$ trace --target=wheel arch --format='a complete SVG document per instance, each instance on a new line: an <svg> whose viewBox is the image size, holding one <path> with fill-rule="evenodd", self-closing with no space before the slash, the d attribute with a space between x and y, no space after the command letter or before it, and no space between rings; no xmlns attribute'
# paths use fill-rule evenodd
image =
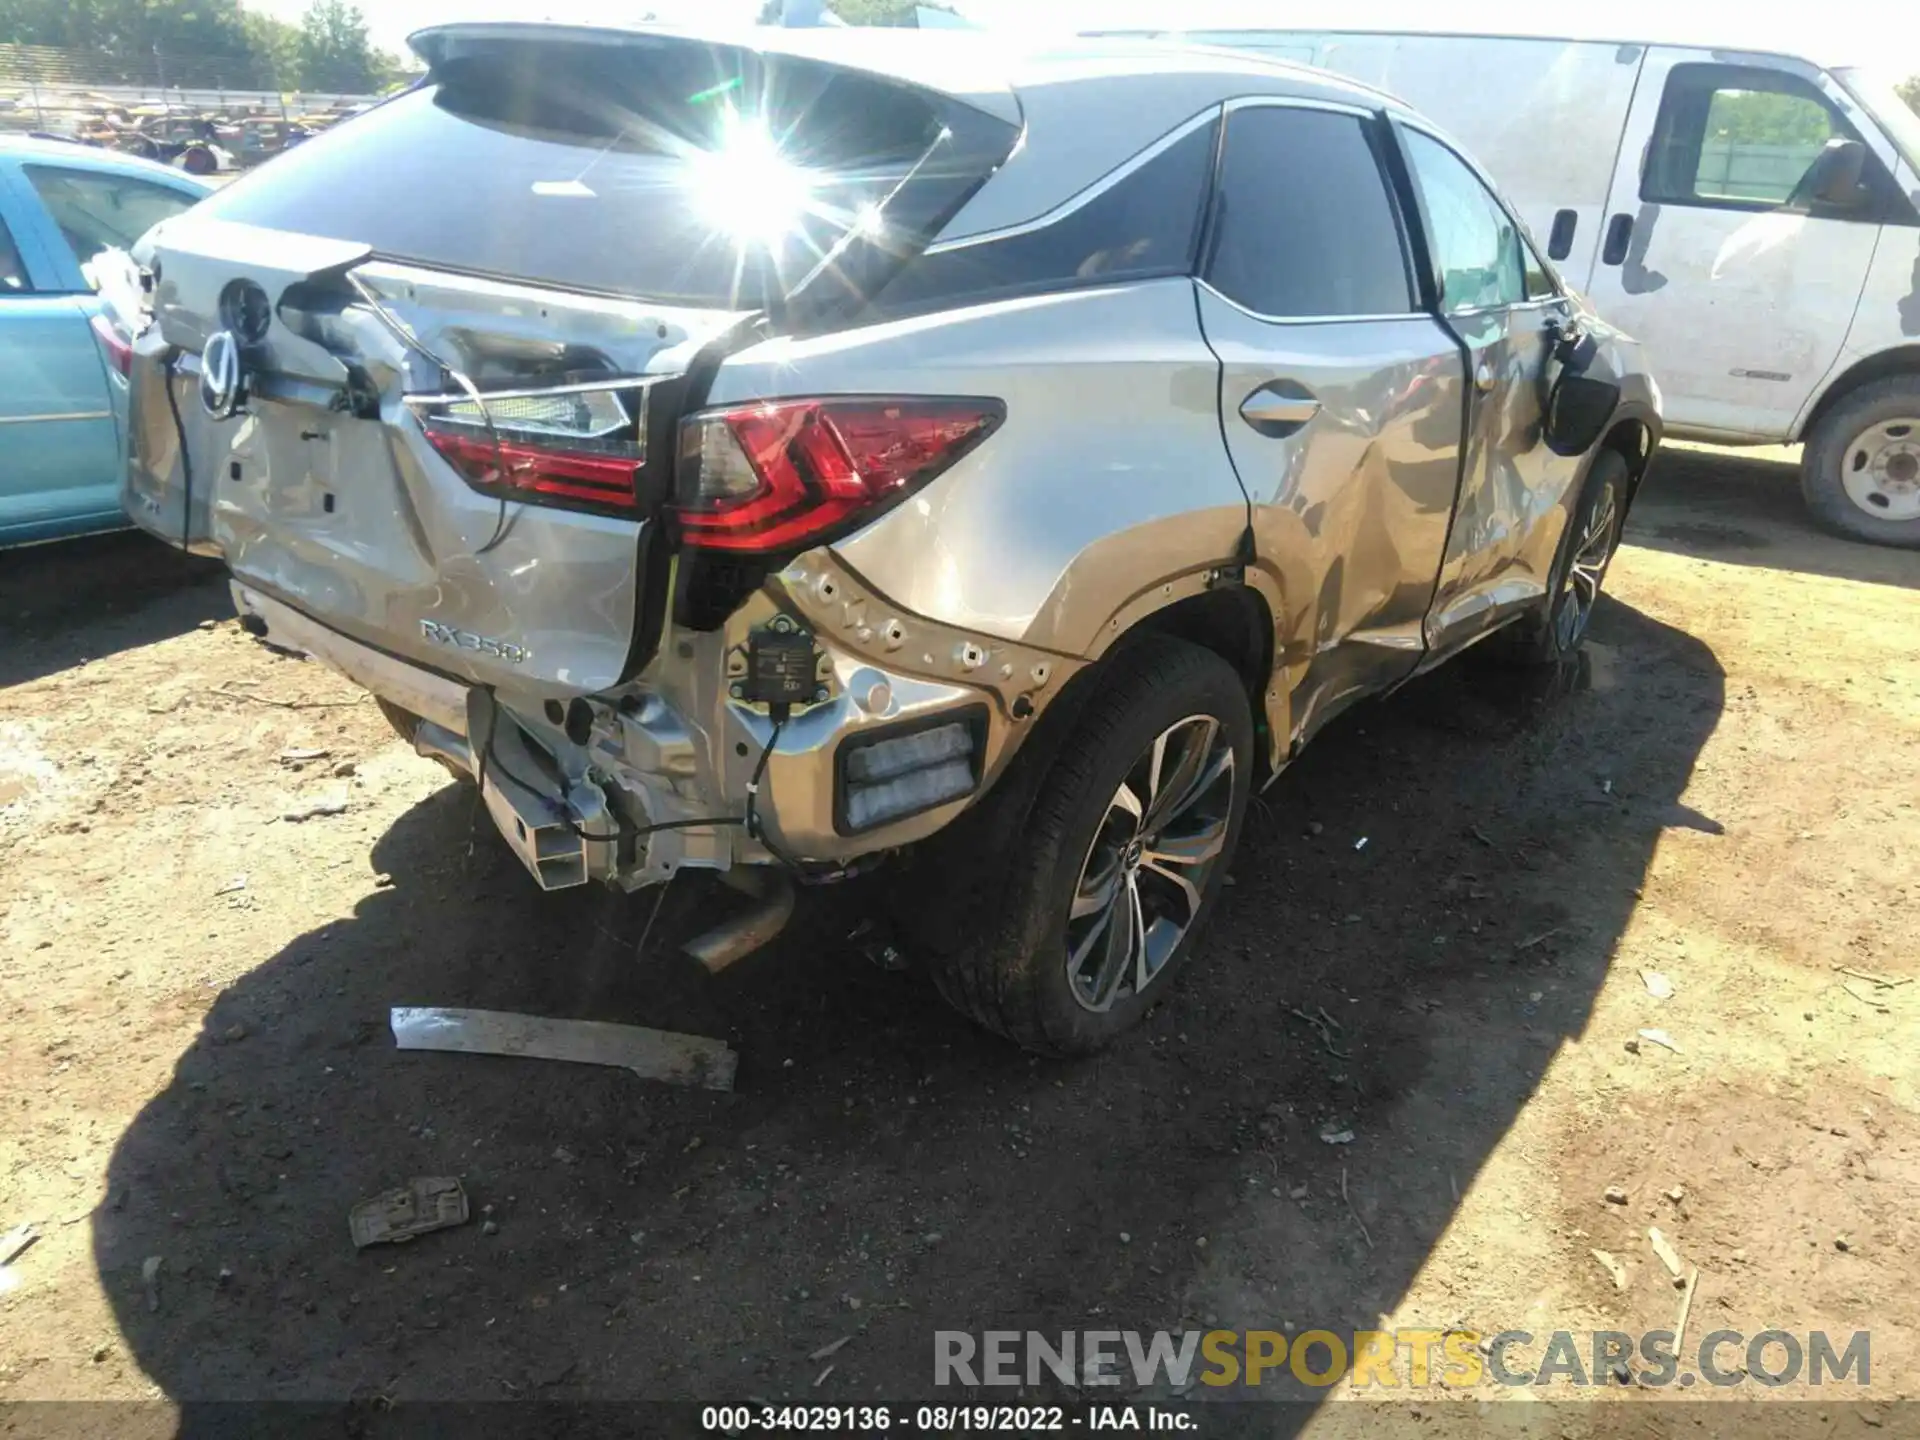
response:
<svg viewBox="0 0 1920 1440"><path fill-rule="evenodd" d="M1861 387L1886 379L1906 375L1920 381L1920 344L1904 344L1876 352L1856 362L1827 385L1792 432L1791 439L1797 443L1805 441L1831 411Z"/></svg>

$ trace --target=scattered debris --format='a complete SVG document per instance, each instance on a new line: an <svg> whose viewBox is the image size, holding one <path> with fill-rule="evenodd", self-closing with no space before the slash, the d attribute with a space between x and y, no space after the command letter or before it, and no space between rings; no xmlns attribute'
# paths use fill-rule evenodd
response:
<svg viewBox="0 0 1920 1440"><path fill-rule="evenodd" d="M1681 1283L1685 1269L1678 1254L1659 1228L1649 1228L1648 1235L1651 1246L1656 1255L1667 1269L1677 1284Z"/></svg>
<svg viewBox="0 0 1920 1440"><path fill-rule="evenodd" d="M555 1019L474 1009L393 1007L390 1022L398 1049L501 1055L623 1067L646 1079L720 1091L732 1091L738 1062L737 1053L719 1040L603 1022Z"/></svg>
<svg viewBox="0 0 1920 1440"><path fill-rule="evenodd" d="M248 875L242 874L233 877L215 890L213 894L217 897L244 891L248 884Z"/></svg>
<svg viewBox="0 0 1920 1440"><path fill-rule="evenodd" d="M40 1235L32 1223L24 1223L0 1235L0 1266L10 1265L16 1257L32 1246Z"/></svg>
<svg viewBox="0 0 1920 1440"><path fill-rule="evenodd" d="M319 797L308 801L296 803L281 813L281 819L288 823L303 823L311 819L335 816L345 813L348 808L347 797L335 795Z"/></svg>
<svg viewBox="0 0 1920 1440"><path fill-rule="evenodd" d="M819 1388L827 1379L832 1374L836 1367L834 1364L829 1364L821 1372L813 1382L813 1388Z"/></svg>
<svg viewBox="0 0 1920 1440"><path fill-rule="evenodd" d="M325 748L294 748L281 751L277 758L280 764L285 765L306 764L330 758L331 752Z"/></svg>
<svg viewBox="0 0 1920 1440"><path fill-rule="evenodd" d="M1628 1283L1628 1272L1624 1263L1611 1253L1596 1248L1589 1251L1609 1274L1616 1290L1624 1291Z"/></svg>
<svg viewBox="0 0 1920 1440"><path fill-rule="evenodd" d="M1852 1243L1847 1236L1836 1236L1833 1242L1836 1250L1845 1253L1850 1253L1853 1248Z"/></svg>
<svg viewBox="0 0 1920 1440"><path fill-rule="evenodd" d="M1850 996L1860 1002L1869 1006L1881 1014L1890 1014L1890 1010L1879 995L1863 994L1856 990L1851 981L1841 981L1841 988Z"/></svg>
<svg viewBox="0 0 1920 1440"><path fill-rule="evenodd" d="M1357 852L1364 850L1369 842L1369 837L1362 836L1356 840L1353 849Z"/></svg>
<svg viewBox="0 0 1920 1440"><path fill-rule="evenodd" d="M1329 1126L1321 1130L1319 1137L1323 1142L1332 1145L1344 1145L1353 1143L1355 1139L1355 1132L1350 1129L1337 1129Z"/></svg>
<svg viewBox="0 0 1920 1440"><path fill-rule="evenodd" d="M1630 1054L1639 1054L1641 1049L1640 1043L1638 1039L1629 1037L1624 1043L1623 1048Z"/></svg>
<svg viewBox="0 0 1920 1440"><path fill-rule="evenodd" d="M1672 982L1661 972L1643 969L1640 974L1648 993L1657 1000L1666 1000L1672 997L1675 992Z"/></svg>
<svg viewBox="0 0 1920 1440"><path fill-rule="evenodd" d="M1685 1192L1682 1186L1677 1185L1664 1192L1666 1198L1674 1204L1681 1204L1685 1198Z"/></svg>
<svg viewBox="0 0 1920 1440"><path fill-rule="evenodd" d="M237 1021L209 1037L212 1044L223 1046L235 1044L246 1039L250 1032L244 1022Z"/></svg>
<svg viewBox="0 0 1920 1440"><path fill-rule="evenodd" d="M1295 1007L1289 1006L1289 1013L1309 1026L1316 1032L1327 1052L1334 1057L1342 1060L1351 1058L1351 1052L1338 1048L1334 1038L1340 1028L1337 1022L1321 1007L1316 1015L1310 1015Z"/></svg>
<svg viewBox="0 0 1920 1440"><path fill-rule="evenodd" d="M1643 1028L1637 1032L1639 1038L1664 1048L1676 1054L1683 1053L1668 1033L1661 1029L1651 1029Z"/></svg>
<svg viewBox="0 0 1920 1440"><path fill-rule="evenodd" d="M496 1236L499 1232L499 1226L497 1222L491 1219L487 1219L483 1221L481 1229L483 1235L488 1236Z"/></svg>
<svg viewBox="0 0 1920 1440"><path fill-rule="evenodd" d="M819 1348L809 1355L809 1360L816 1362L829 1359L850 1343L854 1337L847 1335Z"/></svg>
<svg viewBox="0 0 1920 1440"><path fill-rule="evenodd" d="M1674 1332L1673 1350L1675 1354L1684 1353L1683 1348L1686 1330L1694 1295L1697 1289L1700 1272L1696 1267L1685 1282Z"/></svg>
<svg viewBox="0 0 1920 1440"><path fill-rule="evenodd" d="M467 1196L457 1177L422 1177L411 1180L406 1186L383 1193L354 1206L349 1216L350 1232L355 1247L363 1249L379 1243L404 1243L422 1234L463 1224L470 1218Z"/></svg>
<svg viewBox="0 0 1920 1440"><path fill-rule="evenodd" d="M1297 1201L1307 1198L1310 1188L1305 1184L1301 1184L1292 1188L1289 1192L1289 1198Z"/></svg>
<svg viewBox="0 0 1920 1440"><path fill-rule="evenodd" d="M351 778L357 774L357 765L353 761L343 760L333 765L331 773L334 778Z"/></svg>
<svg viewBox="0 0 1920 1440"><path fill-rule="evenodd" d="M1341 1173L1341 1196L1360 1231L1369 1250L1373 1249L1374 1245L1367 1227L1355 1208L1348 1194L1347 1169L1343 1165Z"/></svg>
<svg viewBox="0 0 1920 1440"><path fill-rule="evenodd" d="M1846 965L1839 965L1832 968L1838 973L1865 981L1880 989L1892 989L1913 983L1913 977L1904 977L1897 979L1892 979L1870 972Z"/></svg>
<svg viewBox="0 0 1920 1440"><path fill-rule="evenodd" d="M1121 1231L1118 1237L1122 1245L1131 1245L1132 1237L1129 1232Z"/></svg>
<svg viewBox="0 0 1920 1440"><path fill-rule="evenodd" d="M1475 840L1487 848L1491 849L1495 848L1494 842L1477 827L1470 827L1468 833Z"/></svg>
<svg viewBox="0 0 1920 1440"><path fill-rule="evenodd" d="M1605 1203L1624 1206L1629 1202L1629 1193L1625 1187L1618 1185L1612 1185L1607 1188L1604 1194Z"/></svg>
<svg viewBox="0 0 1920 1440"><path fill-rule="evenodd" d="M1517 943L1515 947L1515 951L1524 951L1532 948L1561 933L1564 927L1556 926L1546 931Z"/></svg>
<svg viewBox="0 0 1920 1440"><path fill-rule="evenodd" d="M148 1256L143 1262L141 1269L142 1282L145 1289L147 1306L150 1313L158 1313L161 1307L160 1286L160 1276L164 1263L164 1257L159 1255Z"/></svg>

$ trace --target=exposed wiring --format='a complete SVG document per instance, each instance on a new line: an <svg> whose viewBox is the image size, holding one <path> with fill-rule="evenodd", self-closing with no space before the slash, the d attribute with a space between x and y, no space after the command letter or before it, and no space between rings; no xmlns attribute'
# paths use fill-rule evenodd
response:
<svg viewBox="0 0 1920 1440"><path fill-rule="evenodd" d="M771 706L769 712L773 720L772 729L747 787L745 829L749 838L758 842L785 867L796 872L803 870L800 864L785 853L765 830L758 813L758 795L773 751L790 717L790 705L779 703Z"/></svg>
<svg viewBox="0 0 1920 1440"><path fill-rule="evenodd" d="M165 363L165 389L178 443L182 473L183 503L181 549L187 553L191 540L191 529L193 486L193 474L189 443L175 390L174 381L176 376L174 356L170 353Z"/></svg>

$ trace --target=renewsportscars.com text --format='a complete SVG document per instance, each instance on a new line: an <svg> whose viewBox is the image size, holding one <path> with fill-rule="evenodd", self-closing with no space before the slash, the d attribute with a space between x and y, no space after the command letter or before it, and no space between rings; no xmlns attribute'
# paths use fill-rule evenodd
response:
<svg viewBox="0 0 1920 1440"><path fill-rule="evenodd" d="M1265 1383L1329 1387L1347 1380L1356 1388L1603 1386L1629 1380L1651 1387L1870 1384L1870 1334L1859 1330L1837 1340L1823 1331L1707 1332L1681 1354L1674 1332L1501 1332L1487 1338L1470 1331L1413 1329L1344 1332L1316 1329L1293 1334L1269 1330L1229 1331L935 1332L934 1384L967 1387L1036 1385L1049 1378L1078 1387L1103 1385L1257 1387Z"/></svg>

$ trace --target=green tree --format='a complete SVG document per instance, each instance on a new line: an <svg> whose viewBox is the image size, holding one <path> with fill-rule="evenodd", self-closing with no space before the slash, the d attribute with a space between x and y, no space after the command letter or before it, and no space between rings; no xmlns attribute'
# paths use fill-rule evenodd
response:
<svg viewBox="0 0 1920 1440"><path fill-rule="evenodd" d="M296 47L301 88L325 92L369 93L381 90L397 70L396 62L373 47L363 12L349 0L314 0L301 20Z"/></svg>
<svg viewBox="0 0 1920 1440"><path fill-rule="evenodd" d="M1914 76L1896 86L1897 92L1916 113L1920 113L1920 76Z"/></svg>
<svg viewBox="0 0 1920 1440"><path fill-rule="evenodd" d="M244 13L247 47L254 58L258 72L270 88L282 90L298 89L301 85L301 32L299 28L266 14L250 10Z"/></svg>
<svg viewBox="0 0 1920 1440"><path fill-rule="evenodd" d="M250 54L245 19L238 0L0 0L0 42L60 46L83 52L128 79L152 79L171 64L200 68L222 56L242 66Z"/></svg>

